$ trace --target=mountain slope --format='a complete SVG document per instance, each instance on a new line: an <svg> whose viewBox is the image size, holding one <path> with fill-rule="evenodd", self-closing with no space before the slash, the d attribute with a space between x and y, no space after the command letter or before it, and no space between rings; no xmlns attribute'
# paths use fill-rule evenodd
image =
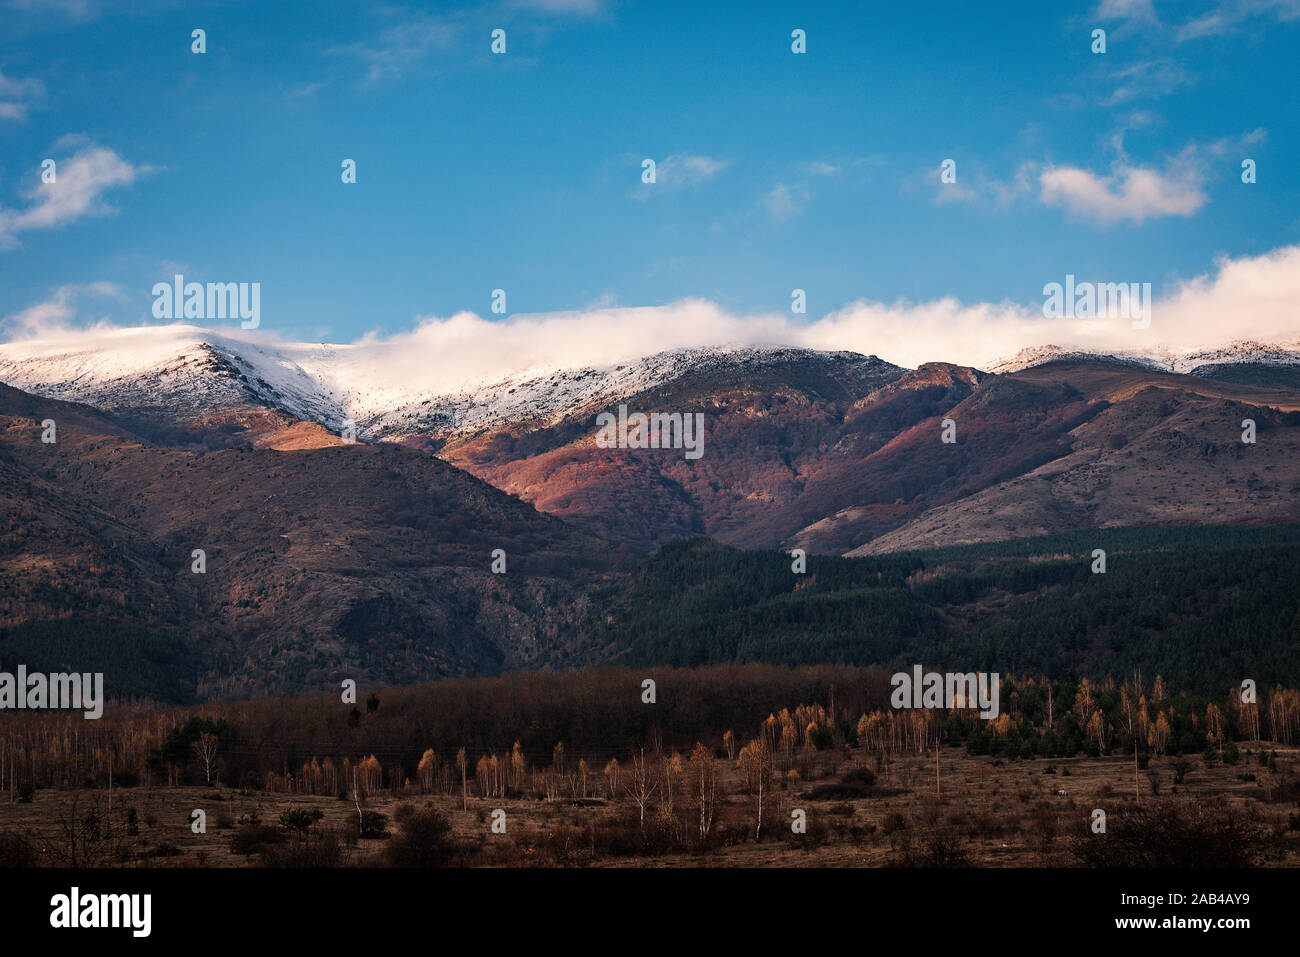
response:
<svg viewBox="0 0 1300 957"><path fill-rule="evenodd" d="M481 380L437 381L387 345L365 342L347 346L276 343L249 331L218 332L179 325L108 332L83 339L0 345L0 377L46 395L75 397L108 412L114 424L152 444L196 451L240 447L311 450L341 445L337 433L351 419L363 441L399 444L440 458L588 532L647 552L680 537L704 534L743 547L798 547L826 554L980 540L1103 524L1290 518L1291 464L1271 457L1290 448L1291 426L1283 414L1296 406L1300 351L1246 342L1190 354L1101 356L1044 346L998 366L998 375L939 362L907 371L867 355L780 348L725 348L670 351L600 368L534 368ZM705 454L688 460L682 450L598 448L596 416L622 405L634 412L702 413ZM1232 416L1256 418L1262 429L1281 429L1253 456L1267 467L1259 474L1226 467L1229 458L1187 457L1181 443L1222 446ZM945 419L955 422L956 443L940 441ZM1190 410L1161 412L1171 395Z"/></svg>
<svg viewBox="0 0 1300 957"><path fill-rule="evenodd" d="M334 428L346 417L340 407L322 392L317 381L280 350L215 332L179 325L122 329L61 339L0 344L0 381L32 394L84 403L113 414L120 421L157 440L220 447L261 438L305 420Z"/></svg>
<svg viewBox="0 0 1300 957"><path fill-rule="evenodd" d="M839 441L844 416L860 397L904 375L905 371L876 359L849 353L816 353L803 350L772 350L724 357L725 361L701 362L668 383L581 406L555 425L531 430L526 424L448 443L440 454L484 479L582 527L647 548L687 535L706 534L737 543L770 537L763 527L765 515L782 512L801 493L804 468ZM704 421L703 455L689 460L681 449L611 449L596 447L596 414L615 410L618 402L632 411L701 413Z"/></svg>
<svg viewBox="0 0 1300 957"><path fill-rule="evenodd" d="M847 552L855 555L1005 539L1077 529L1160 524L1248 524L1300 520L1300 394L1101 363L1057 362L1031 368L1002 379L1043 388L1074 389L1095 413L1060 434L1064 454L933 508ZM1256 444L1242 443L1242 420L1254 419L1258 430Z"/></svg>
<svg viewBox="0 0 1300 957"><path fill-rule="evenodd" d="M103 667L110 689L167 697L240 696L283 689L336 688L339 677L392 683L541 663L563 653L564 624L585 585L625 563L618 551L434 458L399 446L343 446L292 451L250 448L195 452L153 445L92 409L0 388L0 560L6 581L0 637L0 657L37 666L105 661L111 635L129 634L135 651L162 642L169 650L163 669L141 688L135 667ZM49 418L57 423L57 443L42 444L40 423ZM507 573L491 574L492 550L506 551ZM206 552L206 573L191 571L193 550Z"/></svg>

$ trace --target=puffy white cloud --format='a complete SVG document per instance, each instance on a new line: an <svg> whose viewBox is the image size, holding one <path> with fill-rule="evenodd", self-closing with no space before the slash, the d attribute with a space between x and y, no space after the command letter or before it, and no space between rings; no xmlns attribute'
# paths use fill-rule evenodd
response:
<svg viewBox="0 0 1300 957"><path fill-rule="evenodd" d="M914 366L927 361L947 361L986 367L1025 348L1047 344L1118 352L1158 350L1184 352L1244 339L1266 342L1300 342L1300 324L1293 307L1300 299L1300 246L1288 246L1260 256L1218 260L1213 271L1180 284L1152 305L1151 328L1136 331L1130 318L1072 320L1044 318L1041 303L1021 304L1007 301L966 304L950 297L924 302L855 302L811 322L780 312L740 316L706 300L688 299L662 306L601 309L580 312L520 315L493 322L465 312L445 319L425 317L413 331L389 337L369 336L357 346L386 352L389 374L410 382L432 375L437 380L474 381L532 367L574 368L615 364L669 349L737 345L786 345L874 354L901 365ZM1142 281L1140 276L1079 276L1079 280L1126 282ZM1043 283L1064 281L1064 276L1046 276Z"/></svg>
<svg viewBox="0 0 1300 957"><path fill-rule="evenodd" d="M101 196L112 187L132 185L139 176L151 171L150 167L133 165L108 148L88 144L66 159L57 160L55 182L41 182L27 192L28 205L22 210L0 209L0 248L15 245L17 234L27 230L51 228L67 224L88 215L103 215L113 211L102 202Z"/></svg>
<svg viewBox="0 0 1300 957"><path fill-rule="evenodd" d="M1211 271L1180 283L1152 304L1150 329L1134 329L1131 318L1047 319L1041 301L1027 304L1006 301L965 304L952 297L923 302L859 300L817 319L805 320L780 311L738 316L705 299L685 299L662 306L595 308L573 312L519 314L495 321L465 311L448 317L419 317L414 329L393 335L370 334L351 344L333 347L331 365L341 384L363 381L375 391L445 393L467 384L493 381L521 370L607 367L671 349L731 346L791 346L872 354L909 368L928 361L946 361L985 368L1026 348L1051 344L1107 352L1188 352L1244 340L1288 344L1300 342L1300 324L1293 305L1300 300L1300 245L1284 247L1259 256L1218 260ZM104 336L103 324L86 333L68 333L76 294L60 294L10 319L11 333L29 339ZM253 332L230 328L220 335L276 348L275 340L266 329ZM320 344L279 343L286 353L309 366ZM1142 276L1079 276L1081 282L1138 282ZM156 330L165 339L183 327L173 326ZM1043 283L1064 281L1064 276L1044 276Z"/></svg>
<svg viewBox="0 0 1300 957"><path fill-rule="evenodd" d="M1166 216L1192 216L1208 202L1208 196L1202 188L1203 177L1195 162L1175 161L1165 170L1120 163L1111 176L1100 176L1081 168L1065 166L1050 167L1040 172L1040 200L1049 205L1062 206L1075 216L1107 224L1128 221L1135 223Z"/></svg>
<svg viewBox="0 0 1300 957"><path fill-rule="evenodd" d="M78 302L87 298L101 298L125 299L123 291L115 284L104 280L85 284L61 286L54 290L49 297L5 318L0 328L15 338L49 337L53 336L76 337L83 334L83 330L73 328L73 323L79 316Z"/></svg>

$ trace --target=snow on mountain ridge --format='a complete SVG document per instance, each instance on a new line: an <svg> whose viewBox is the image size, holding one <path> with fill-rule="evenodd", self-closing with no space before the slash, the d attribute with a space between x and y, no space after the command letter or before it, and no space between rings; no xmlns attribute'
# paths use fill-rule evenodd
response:
<svg viewBox="0 0 1300 957"><path fill-rule="evenodd" d="M1023 349L1011 357L991 363L986 371L1001 375L1016 372L1052 361L1081 360L1085 361L1108 360L1122 364L1154 369L1164 369L1169 357L1160 350L1143 353L1128 353L1106 352L1063 347L1052 344Z"/></svg>
<svg viewBox="0 0 1300 957"><path fill-rule="evenodd" d="M625 362L599 367L569 368L533 367L502 378L486 378L442 394L417 394L390 405L375 401L375 396L353 391L348 397L362 434L385 438L432 431L467 433L510 423L532 422L550 426L577 410L595 406L614 397L636 394L691 372L706 372L751 363L771 363L789 359L832 358L886 366L880 360L852 353L834 353L787 347L727 347L708 349L676 349Z"/></svg>
<svg viewBox="0 0 1300 957"><path fill-rule="evenodd" d="M1143 352L1107 352L1049 345L1027 348L1010 357L990 364L988 371L1003 375L1057 360L1109 361L1173 373L1192 374L1201 367L1228 364L1256 364L1283 365L1300 364L1300 341L1284 344L1268 344L1245 340L1238 340L1223 346L1180 354L1175 354L1159 347Z"/></svg>
<svg viewBox="0 0 1300 957"><path fill-rule="evenodd" d="M634 394L685 374L740 364L829 357L886 365L873 357L787 347L730 346L671 350L603 367L567 368L546 365L520 370L510 375L457 383L410 382L384 373L392 355L386 346L368 343L341 345L265 341L246 333L177 324L75 334L75 338L23 341L0 344L0 381L35 394L81 402L105 409L163 409L197 415L262 404L337 431L350 418L362 438L396 438L421 432L464 433L513 422L530 421L552 424L575 410L618 395Z"/></svg>
<svg viewBox="0 0 1300 957"><path fill-rule="evenodd" d="M345 345L281 342L257 333L174 324L77 332L65 337L0 344L0 380L25 391L109 409L135 409L201 416L253 406L271 407L337 431L351 418L361 438L390 439L419 434L465 434L514 423L550 424L615 397L636 394L691 372L745 369L793 359L889 366L873 356L781 346L728 346L674 349L600 367L533 366L506 375L454 382L428 382L430 373L383 343L366 341ZM990 367L989 372L1008 373L1055 360L1105 360L1162 371L1193 374L1197 368L1240 363L1300 364L1300 342L1278 346L1239 340L1223 347L1178 355L1157 348L1145 353L1102 353L1050 345L1025 350Z"/></svg>
<svg viewBox="0 0 1300 957"><path fill-rule="evenodd" d="M302 419L324 422L342 421L342 411L321 394L314 380L289 359L258 344L191 326L178 325L116 329L99 334L81 335L72 340L28 340L0 345L0 381L39 395L80 402L108 410L162 408L195 415L232 410L251 403L269 405Z"/></svg>
<svg viewBox="0 0 1300 957"><path fill-rule="evenodd" d="M1203 366L1233 364L1255 364L1288 365L1300 364L1300 341L1284 344L1269 344L1246 340L1239 340L1225 346L1191 353L1175 358L1171 364L1170 371L1179 372L1193 372Z"/></svg>

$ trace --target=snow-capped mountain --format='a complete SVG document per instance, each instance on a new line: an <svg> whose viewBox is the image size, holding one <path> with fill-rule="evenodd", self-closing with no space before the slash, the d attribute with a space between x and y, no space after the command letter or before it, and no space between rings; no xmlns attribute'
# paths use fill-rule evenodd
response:
<svg viewBox="0 0 1300 957"><path fill-rule="evenodd" d="M1089 361L1104 360L1141 368L1162 369L1165 357L1138 353L1108 353L1068 348L1055 345L1042 345L1021 350L1013 356L991 363L987 371L1001 375L1015 372L1054 361Z"/></svg>
<svg viewBox="0 0 1300 957"><path fill-rule="evenodd" d="M396 438L415 433L465 434L513 423L548 426L575 412L595 407L621 396L632 396L688 374L704 375L728 372L754 373L765 367L796 361L828 359L871 371L895 369L874 357L791 348L725 347L713 349L678 349L604 367L527 369L513 375L474 382L447 393L408 394L386 409L382 396L354 387L345 395L344 404L355 411L361 433L380 438Z"/></svg>
<svg viewBox="0 0 1300 957"><path fill-rule="evenodd" d="M164 418L201 419L249 409L276 410L337 432L350 419L363 440L400 440L409 436L461 436L513 424L542 427L620 396L634 395L688 374L735 373L741 378L790 361L831 362L871 377L902 371L873 357L782 347L733 346L708 349L678 349L599 367L537 366L502 375L454 381L412 363L391 344L367 341L346 345L279 342L245 332L176 324L74 333L64 337L0 344L0 381L38 395L82 402L105 410ZM989 371L1007 374L1055 360L1099 360L1166 372L1210 374L1229 365L1300 365L1300 343L1273 346L1241 340L1224 347L1179 355L1158 350L1147 353L1097 353L1052 345L1023 350L1014 357L994 364Z"/></svg>
<svg viewBox="0 0 1300 957"><path fill-rule="evenodd" d="M987 371L999 374L1007 374L1054 361L1107 361L1130 366L1183 374L1203 374L1213 368L1226 365L1300 365L1300 341L1286 344L1265 344L1241 339L1222 347L1178 354L1157 348L1147 352L1102 352L1047 345L1023 349L1014 356L991 364Z"/></svg>
<svg viewBox="0 0 1300 957"><path fill-rule="evenodd" d="M254 405L279 409L301 419L329 424L345 419L342 409L323 392L317 379L281 351L192 326L177 325L120 329L59 339L28 340L0 345L0 381L37 395L85 403L107 411L159 409L175 415L199 415L219 413Z"/></svg>
<svg viewBox="0 0 1300 957"><path fill-rule="evenodd" d="M416 434L461 435L515 422L544 426L617 396L633 395L685 375L729 370L747 373L796 359L827 360L872 372L896 369L873 357L780 347L731 347L673 350L603 367L532 367L507 375L455 382L439 381L435 376L393 372L393 347L375 343L340 345L264 341L236 333L180 324L77 334L67 338L0 343L0 381L38 395L81 402L106 410L180 417L201 417L255 407L274 409L336 431L351 419L361 439L393 440Z"/></svg>
<svg viewBox="0 0 1300 957"><path fill-rule="evenodd" d="M1020 371L997 375L946 363L925 363L913 372L861 353L751 347L675 350L589 368L593 348L569 367L539 364L503 375L516 360L487 362L472 338L454 352L412 339L336 345L279 342L267 336L176 325L0 345L0 379L10 385L14 442L36 441L32 410L50 398L75 399L109 412L107 424L143 439L155 451L242 451L211 457L230 470L248 450L322 451L342 443L326 432L353 420L369 463L419 450L600 539L648 551L680 538L705 534L743 547L800 547L816 553L843 553L888 535L884 548L902 548L1110 525L1295 520L1300 433L1289 417L1300 408L1300 349L1245 342L1194 353L1108 356L1051 347L1020 354ZM636 411L698 410L706 452L690 460L679 446L611 449L595 441L594 414L623 402ZM1242 419L1250 417L1269 435L1248 457L1237 454ZM944 420L961 424L957 449L939 440ZM386 505L396 521L414 513L406 500ZM363 469L347 481L375 479ZM311 461L343 461L332 452Z"/></svg>
<svg viewBox="0 0 1300 957"><path fill-rule="evenodd" d="M1189 353L1174 358L1168 367L1168 371L1195 374L1201 374L1213 368L1228 365L1300 365L1300 342L1285 344L1266 344L1243 340L1223 347Z"/></svg>

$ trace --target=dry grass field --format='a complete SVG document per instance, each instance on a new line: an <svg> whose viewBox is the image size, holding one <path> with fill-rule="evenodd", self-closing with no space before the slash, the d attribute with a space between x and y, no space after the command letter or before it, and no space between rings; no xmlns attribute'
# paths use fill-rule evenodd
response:
<svg viewBox="0 0 1300 957"><path fill-rule="evenodd" d="M864 787L862 752L818 752L802 758L764 793L763 831L755 842L756 794L748 792L734 761L716 758L717 795L707 848L692 843L699 830L699 801L682 778L668 810L656 794L645 811L649 831L680 834L678 842L639 841L638 809L624 785L612 801L606 778L593 778L587 799L484 798L475 794L472 779L465 808L460 794L382 793L367 798L363 810L386 815L389 837L357 837L358 808L351 799L214 787L116 788L110 814L106 789L37 790L31 803L0 803L0 844L9 865L68 864L76 842L77 866L234 867L268 865L387 866L389 845L413 809L432 805L451 822L448 864L476 866L790 867L973 866L1004 867L1079 865L1070 844L1090 837L1089 820L1094 808L1105 810L1111 829L1138 808L1166 802L1207 804L1233 820L1252 821L1265 836L1260 865L1292 867L1299 858L1300 751L1263 745L1274 753L1274 768L1259 764L1259 743L1242 743L1240 763L1229 766L1186 756L1185 779L1175 785L1175 758L1155 757L1137 774L1130 756L1007 761L945 748L940 759L940 795L936 797L934 753L895 758L883 768L870 759L875 784ZM232 849L232 841L252 820L275 827L285 811L316 808L324 815L301 836L280 837L268 848ZM194 808L206 811L207 833L193 834L188 821ZM807 832L796 835L790 826L795 808L806 812ZM491 832L495 809L505 811L505 834ZM304 852L323 843L334 847L325 855Z"/></svg>

